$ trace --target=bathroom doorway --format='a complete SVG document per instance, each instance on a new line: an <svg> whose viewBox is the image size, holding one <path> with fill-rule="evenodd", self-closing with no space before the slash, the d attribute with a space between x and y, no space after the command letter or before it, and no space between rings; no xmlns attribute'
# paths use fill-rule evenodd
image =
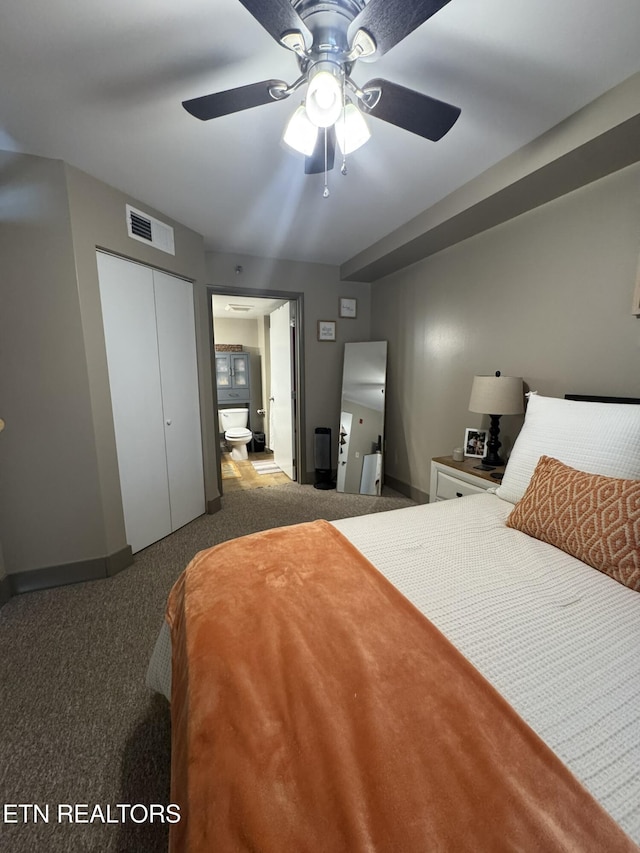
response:
<svg viewBox="0 0 640 853"><path fill-rule="evenodd" d="M219 425L220 457L219 485L221 493L248 488L256 488L301 481L300 460L304 460L302 382L302 293L209 287L209 296L216 381L216 421ZM228 442L229 433L222 428L232 420L241 429L246 424L246 439ZM233 364L243 368L236 371Z"/></svg>

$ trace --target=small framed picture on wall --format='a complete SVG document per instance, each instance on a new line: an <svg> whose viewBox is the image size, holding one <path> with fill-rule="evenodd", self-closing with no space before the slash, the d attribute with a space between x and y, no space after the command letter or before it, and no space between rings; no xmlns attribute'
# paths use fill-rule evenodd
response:
<svg viewBox="0 0 640 853"><path fill-rule="evenodd" d="M318 341L336 341L336 321L319 320L318 323Z"/></svg>
<svg viewBox="0 0 640 853"><path fill-rule="evenodd" d="M340 298L339 307L339 316L342 318L357 318L357 300L354 298Z"/></svg>
<svg viewBox="0 0 640 853"><path fill-rule="evenodd" d="M465 431L464 455L468 457L483 458L486 456L487 452L488 431L471 428L467 428Z"/></svg>

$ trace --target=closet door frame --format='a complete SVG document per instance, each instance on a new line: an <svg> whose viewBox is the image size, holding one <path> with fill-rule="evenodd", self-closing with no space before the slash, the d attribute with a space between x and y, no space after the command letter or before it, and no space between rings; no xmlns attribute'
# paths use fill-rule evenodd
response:
<svg viewBox="0 0 640 853"><path fill-rule="evenodd" d="M105 252L97 251L97 257L114 425L126 536L133 553L160 539L204 512L204 482L192 283L186 280ZM184 350L178 369L172 363L172 354ZM181 453L179 449L180 434L188 449ZM172 412L166 410L165 395Z"/></svg>

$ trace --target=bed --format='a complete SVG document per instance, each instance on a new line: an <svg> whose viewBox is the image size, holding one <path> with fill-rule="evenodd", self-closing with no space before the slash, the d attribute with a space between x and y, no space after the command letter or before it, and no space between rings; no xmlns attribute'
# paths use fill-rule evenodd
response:
<svg viewBox="0 0 640 853"><path fill-rule="evenodd" d="M148 683L172 699L172 801L180 806L181 821L171 826L170 844L173 851L350 851L639 850L640 822L640 407L532 396L501 486L487 494L333 522L314 522L245 537L198 554L176 584L149 669Z"/></svg>

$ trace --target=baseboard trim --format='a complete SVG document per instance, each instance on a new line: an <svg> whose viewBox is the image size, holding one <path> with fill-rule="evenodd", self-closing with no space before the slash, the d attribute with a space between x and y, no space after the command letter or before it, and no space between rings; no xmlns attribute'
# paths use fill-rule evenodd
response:
<svg viewBox="0 0 640 853"><path fill-rule="evenodd" d="M134 560L131 548L128 544L126 547L115 553L107 556L105 559L106 567L106 576L111 577L116 575L133 564Z"/></svg>
<svg viewBox="0 0 640 853"><path fill-rule="evenodd" d="M207 501L206 508L206 514L214 514L222 509L222 502L221 495L217 497Z"/></svg>
<svg viewBox="0 0 640 853"><path fill-rule="evenodd" d="M32 571L23 571L8 575L10 595L16 595L39 590L110 577L118 573L133 563L131 548L127 546L119 551L104 557L37 569Z"/></svg>
<svg viewBox="0 0 640 853"><path fill-rule="evenodd" d="M413 486L386 474L384 483L396 491L413 500L419 504L425 504L429 502L429 494Z"/></svg>
<svg viewBox="0 0 640 853"><path fill-rule="evenodd" d="M0 580L0 608L12 597L11 588L11 584L8 576L4 575Z"/></svg>
<svg viewBox="0 0 640 853"><path fill-rule="evenodd" d="M429 502L429 494L420 490L393 477L385 474L384 480L384 484L419 504L425 504ZM315 483L316 476L315 471L311 472L306 472L306 478L303 482L310 484ZM336 472L333 472L334 476L334 487L335 483Z"/></svg>

